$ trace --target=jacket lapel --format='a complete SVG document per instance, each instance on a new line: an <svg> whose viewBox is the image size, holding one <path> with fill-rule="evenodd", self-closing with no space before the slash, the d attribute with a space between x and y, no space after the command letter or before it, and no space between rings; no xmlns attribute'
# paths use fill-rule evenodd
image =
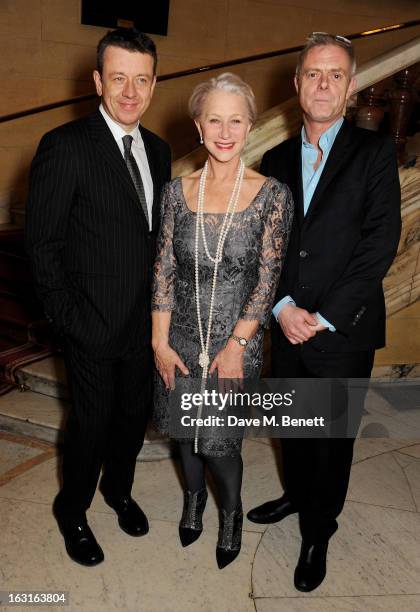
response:
<svg viewBox="0 0 420 612"><path fill-rule="evenodd" d="M322 201L325 191L337 174L347 163L349 154L352 151L350 134L352 127L345 119L336 137L314 193L306 215L304 221L305 225L309 222L316 209ZM301 168L301 162L299 167Z"/></svg>
<svg viewBox="0 0 420 612"><path fill-rule="evenodd" d="M290 154L288 158L288 162L289 168L285 175L285 181L291 189L293 195L295 207L295 217L298 223L299 227L302 225L304 219L303 196L303 192L301 160L301 137L296 137L291 143L291 147Z"/></svg>
<svg viewBox="0 0 420 612"><path fill-rule="evenodd" d="M109 165L115 176L117 176L120 182L127 194L134 202L141 212L141 217L147 230L148 230L148 224L143 212L132 180L125 162L122 156L119 148L113 136L99 110L89 117L91 136L94 141L101 155Z"/></svg>

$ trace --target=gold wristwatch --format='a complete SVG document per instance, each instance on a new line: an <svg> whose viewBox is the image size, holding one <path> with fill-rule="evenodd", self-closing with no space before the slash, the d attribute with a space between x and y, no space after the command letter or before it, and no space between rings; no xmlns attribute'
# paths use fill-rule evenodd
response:
<svg viewBox="0 0 420 612"><path fill-rule="evenodd" d="M246 338L240 337L232 333L230 337L237 342L240 346L245 347L247 346L249 341Z"/></svg>

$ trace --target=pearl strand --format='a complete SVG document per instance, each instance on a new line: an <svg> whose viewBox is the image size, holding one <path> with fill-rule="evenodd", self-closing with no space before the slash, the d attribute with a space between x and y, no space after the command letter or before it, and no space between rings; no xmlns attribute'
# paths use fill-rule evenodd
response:
<svg viewBox="0 0 420 612"><path fill-rule="evenodd" d="M197 314L201 349L199 357L199 364L202 368L202 375L201 394L203 393L208 374L210 341L211 330L213 318L214 306L219 263L221 263L224 244L233 220L233 216L236 210L242 185L245 167L243 161L240 161L234 186L223 221L214 258L210 255L205 235L204 224L204 202L205 188L208 170L208 162L205 163L200 179L196 221L195 244L195 287ZM204 342L204 336L202 323L199 290L199 269L198 260L199 240L200 228L202 236L204 248L207 256L214 264L212 280L206 340ZM196 426L194 445L194 451L198 453L198 426ZM202 406L201 404L198 409L198 418L201 418Z"/></svg>
<svg viewBox="0 0 420 612"><path fill-rule="evenodd" d="M242 184L244 172L244 165L242 159L240 162L234 187L222 225L217 245L215 258L212 258L206 248L206 253L209 258L215 265L213 272L211 295L206 342L204 338L202 325L199 292L199 278L198 255L199 227L204 228L204 221L203 217L205 184L206 183L208 162L206 161L200 180L199 197L198 202L196 223L195 246L195 283L197 312L201 349L199 360L199 365L204 368L209 365L209 354L210 337L214 306L216 284L217 280L218 266L222 259L222 254L225 240L232 223L234 213L236 209ZM205 236L203 232L203 241L206 245Z"/></svg>
<svg viewBox="0 0 420 612"><path fill-rule="evenodd" d="M209 251L205 233L203 210L204 210L204 200L205 188L208 172L208 161L206 161L200 179L198 198L198 212L200 220L201 232L205 251L208 258L215 264L217 259L212 257ZM242 181L245 167L243 162L241 159L239 166L231 196L228 205L221 229L221 235L225 234L227 223L231 224L232 220L232 215L228 218L229 212L231 211L234 200L238 197L240 188L240 184Z"/></svg>

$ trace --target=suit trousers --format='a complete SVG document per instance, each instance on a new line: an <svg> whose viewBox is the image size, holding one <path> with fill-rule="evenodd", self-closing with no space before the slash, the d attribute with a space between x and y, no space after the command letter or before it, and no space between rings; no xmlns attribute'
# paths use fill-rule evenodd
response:
<svg viewBox="0 0 420 612"><path fill-rule="evenodd" d="M318 438L283 438L281 442L282 449L285 490L286 494L299 513L300 529L304 539L311 542L318 542L328 540L338 527L337 519L343 508L347 492L353 455L354 437L331 437ZM334 353L319 351L306 342L304 345L291 345L285 350L272 349L272 373L274 377L291 378L349 378L370 379L375 350ZM342 386L338 385L339 393L332 391L331 411L348 416L348 397L345 381ZM357 427L360 423L367 386L363 385L350 409L357 412L351 416Z"/></svg>
<svg viewBox="0 0 420 612"><path fill-rule="evenodd" d="M95 359L76 348L70 340L65 340L64 353L72 405L66 426L62 465L62 487L56 501L56 509L63 523L82 520L93 499L101 470L103 466L102 489L108 497L117 499L130 494L134 477L137 456L142 447L147 423L151 412L152 390L152 356L149 344L129 350L123 357L116 359Z"/></svg>

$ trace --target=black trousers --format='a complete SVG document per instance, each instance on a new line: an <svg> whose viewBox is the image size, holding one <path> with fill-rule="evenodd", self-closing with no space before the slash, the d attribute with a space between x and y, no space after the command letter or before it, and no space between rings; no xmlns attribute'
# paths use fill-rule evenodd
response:
<svg viewBox="0 0 420 612"><path fill-rule="evenodd" d="M142 447L148 419L151 409L152 392L151 388L152 356L149 344L129 350L122 358L104 360L93 358L77 349L70 341L65 341L64 353L72 404L66 427L62 468L62 487L56 501L56 509L63 522L83 519L95 493L101 469L103 467L102 485L108 496L116 498L130 494L134 476L137 456Z"/></svg>
<svg viewBox="0 0 420 612"><path fill-rule="evenodd" d="M337 528L337 518L341 512L346 498L353 454L354 438L323 437L325 438L284 438L281 442L282 447L285 491L292 504L298 509L302 536L306 540L314 542L328 540ZM285 378L349 378L370 379L374 358L375 350L345 353L330 353L317 351L308 344L301 345L290 345L289 349L279 350L274 346L272 352L272 373L274 377ZM340 406L332 406L339 414L348 409L346 389L335 396ZM358 413L355 418L360 420L367 386L357 396L358 407L352 406Z"/></svg>

